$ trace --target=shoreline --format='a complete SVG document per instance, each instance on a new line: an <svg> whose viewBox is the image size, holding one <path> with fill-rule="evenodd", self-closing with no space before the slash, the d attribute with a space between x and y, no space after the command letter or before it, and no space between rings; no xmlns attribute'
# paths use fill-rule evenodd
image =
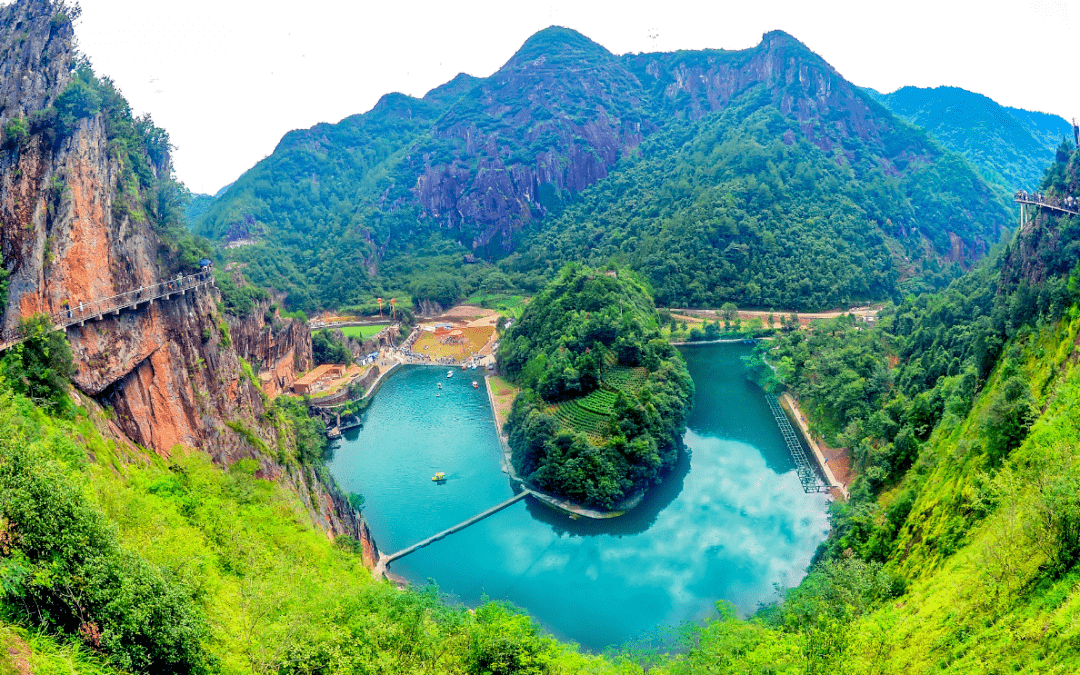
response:
<svg viewBox="0 0 1080 675"><path fill-rule="evenodd" d="M720 344L743 343L755 343L760 340L772 339L768 337L754 337L752 338L725 338L706 341L702 340L696 341L668 341L673 346L688 346L703 345Z"/></svg>
<svg viewBox="0 0 1080 675"><path fill-rule="evenodd" d="M512 463L512 451L509 445L507 436L504 434L490 380L491 374L485 374L485 385L492 410L496 433L502 452L502 471L507 474L511 482L530 492L538 501L555 510L567 514L572 518L585 517L596 520L603 520L619 517L638 505L643 499L647 490L640 491L623 500L619 505L619 509L610 511L596 510L537 490L526 483L516 472Z"/></svg>
<svg viewBox="0 0 1080 675"><path fill-rule="evenodd" d="M797 401L790 393L785 391L780 397L781 406L789 413L804 440L810 448L820 470L831 487L837 489L845 501L850 497L849 492L846 484L838 480L828 463L818 441L811 432L805 417L798 405Z"/></svg>

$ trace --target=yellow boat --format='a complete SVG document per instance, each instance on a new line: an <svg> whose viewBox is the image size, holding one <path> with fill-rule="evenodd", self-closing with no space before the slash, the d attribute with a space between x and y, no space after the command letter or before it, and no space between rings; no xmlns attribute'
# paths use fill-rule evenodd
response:
<svg viewBox="0 0 1080 675"><path fill-rule="evenodd" d="M438 472L432 477L432 481L441 482L446 480L444 472Z"/></svg>

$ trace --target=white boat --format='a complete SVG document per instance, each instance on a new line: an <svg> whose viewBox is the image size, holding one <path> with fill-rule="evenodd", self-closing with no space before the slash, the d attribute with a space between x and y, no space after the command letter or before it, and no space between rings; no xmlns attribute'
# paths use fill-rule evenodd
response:
<svg viewBox="0 0 1080 675"><path fill-rule="evenodd" d="M477 365L474 363L473 363L470 368L471 370L475 370L477 369Z"/></svg>
<svg viewBox="0 0 1080 675"><path fill-rule="evenodd" d="M453 371L448 371L446 376L447 378L451 378L453 375Z"/></svg>
<svg viewBox="0 0 1080 675"><path fill-rule="evenodd" d="M442 384L441 382L437 384L437 386L440 390L442 388Z"/></svg>

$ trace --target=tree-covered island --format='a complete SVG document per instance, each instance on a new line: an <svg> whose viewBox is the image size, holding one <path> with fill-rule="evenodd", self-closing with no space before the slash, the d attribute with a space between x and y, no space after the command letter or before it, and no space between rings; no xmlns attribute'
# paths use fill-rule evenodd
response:
<svg viewBox="0 0 1080 675"><path fill-rule="evenodd" d="M514 469L533 488L587 506L614 510L623 501L659 482L674 466L680 447L695 388L680 354L661 335L651 294L642 279L627 270L607 271L569 264L528 306L502 342L498 357L510 380L522 387L506 424Z"/></svg>

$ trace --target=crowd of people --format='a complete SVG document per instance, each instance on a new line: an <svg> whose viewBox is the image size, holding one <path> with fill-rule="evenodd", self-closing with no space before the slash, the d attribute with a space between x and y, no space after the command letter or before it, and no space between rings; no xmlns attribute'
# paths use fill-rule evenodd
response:
<svg viewBox="0 0 1080 675"><path fill-rule="evenodd" d="M437 365L459 366L462 362L455 358L446 356L436 357L413 351L413 346L422 333L422 329L418 327L411 333L401 345L387 350L391 354L403 359L407 362ZM464 362L467 366L475 364L479 365L480 356L473 354Z"/></svg>
<svg viewBox="0 0 1080 675"><path fill-rule="evenodd" d="M1080 206L1080 201L1070 195L1063 197L1058 197L1044 194L1039 192L1031 193L1021 190L1016 193L1015 197L1017 201L1033 202L1063 210L1076 212Z"/></svg>

